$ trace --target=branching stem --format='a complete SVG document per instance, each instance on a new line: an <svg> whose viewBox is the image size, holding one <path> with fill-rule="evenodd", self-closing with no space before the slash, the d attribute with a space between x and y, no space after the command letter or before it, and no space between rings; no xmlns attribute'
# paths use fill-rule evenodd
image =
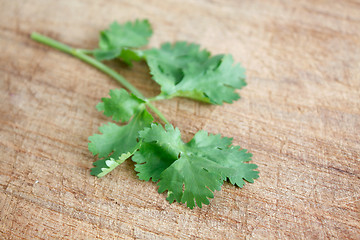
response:
<svg viewBox="0 0 360 240"><path fill-rule="evenodd" d="M141 92L118 73L101 62L90 56L88 56L89 50L84 51L83 49L76 49L50 38L35 32L31 34L31 38L36 41L52 47L59 50L69 54L93 66L99 70L105 73L113 78L121 84L131 92L138 97L142 99L145 99ZM170 123L161 112L155 106L151 104L151 100L147 100L146 104L154 113L158 115L160 119L166 123Z"/></svg>

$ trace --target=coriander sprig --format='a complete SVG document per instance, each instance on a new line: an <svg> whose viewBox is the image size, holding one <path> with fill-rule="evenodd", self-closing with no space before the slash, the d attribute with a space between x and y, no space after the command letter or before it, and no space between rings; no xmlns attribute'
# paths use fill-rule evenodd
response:
<svg viewBox="0 0 360 240"><path fill-rule="evenodd" d="M148 43L148 39L152 34L150 23L146 20L138 20L122 24L115 22L108 29L100 32L99 48L92 50L76 49L38 33L33 33L30 38L69 54L91 65L112 77L131 92L129 93L123 89L114 89L109 92L110 98L103 98L96 108L115 121L127 123L121 126L110 122L99 127L100 134L95 134L89 138L89 150L99 158L91 170L91 174L101 178L113 170L131 156L140 180L158 182L159 193L167 191L167 200L171 203L175 201L186 203L188 207L192 208L196 205L201 208L203 204L209 204L209 198L213 198L213 191L220 190L224 181L228 180L231 184L241 187L247 182L253 182L258 176L257 165L248 163L251 159L252 154L237 146L232 146L232 139L211 134L201 130L189 142L185 143L181 140L180 130L171 125L164 115L152 104L153 101L169 99L175 97L184 97L212 104L220 105L224 102L231 103L241 97L234 91L245 86L245 70L239 64L235 64L231 55L217 55L213 56L206 50L201 50L199 45L185 42L165 43L159 48L145 49L139 49ZM139 90L118 73L100 61L118 59L131 66L133 61L144 61L148 64L152 78L161 86L161 93L157 96L146 99ZM164 122L164 126L156 122L148 109L155 114Z"/></svg>

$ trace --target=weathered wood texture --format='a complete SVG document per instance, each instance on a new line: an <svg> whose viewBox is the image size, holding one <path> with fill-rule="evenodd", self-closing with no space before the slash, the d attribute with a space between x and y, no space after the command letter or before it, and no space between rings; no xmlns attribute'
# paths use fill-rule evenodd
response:
<svg viewBox="0 0 360 240"><path fill-rule="evenodd" d="M212 1L178 0L162 1L72 0L66 1L44 0L0 0L0 239L162 239L175 238L188 239L360 239L360 22L360 2L355 0L313 1L220 0ZM138 180L132 162L127 162L101 180L89 175L89 170L94 159L87 149L87 137L98 131L97 127L109 120L96 111L94 105L112 89L120 85L102 73L68 55L31 41L29 36L32 31L37 31L76 47L96 48L98 32L114 20L122 22L136 18L148 18L153 25L154 35L149 45L157 46L164 41L186 40L199 43L214 53L230 53L247 68L248 86L241 91L242 99L231 105L211 106L184 99L177 99L156 103L174 125L179 127L187 140L200 128L234 138L234 142L254 153L253 162L259 165L260 179L240 190L226 183L207 207L191 210L177 203L169 205L163 195L158 194L156 184ZM117 62L111 64L147 96L154 95L159 89L150 79L146 65L141 63L130 69Z"/></svg>

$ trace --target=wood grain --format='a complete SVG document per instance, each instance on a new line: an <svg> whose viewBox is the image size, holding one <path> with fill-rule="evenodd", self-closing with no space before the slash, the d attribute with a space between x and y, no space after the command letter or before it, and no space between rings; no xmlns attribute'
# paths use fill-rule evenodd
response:
<svg viewBox="0 0 360 240"><path fill-rule="evenodd" d="M328 1L284 1L248 0L204 1L179 0L159 1L76 0L68 1L42 0L0 0L0 239L7 239L299 239L360 239L360 2L356 0ZM98 131L97 127L109 120L96 111L94 107L101 97L107 96L109 89L119 87L115 81L76 59L30 40L29 36L32 31L37 31L76 47L96 48L98 32L114 20L125 21L147 17L153 25L154 34L149 46L156 46L165 41L185 40L198 43L215 53L230 53L247 68L248 86L241 91L242 99L231 105L211 106L184 99L174 99L156 104L174 125L178 126L187 140L200 128L234 138L234 142L254 153L253 162L259 165L260 179L240 190L226 183L207 207L191 210L177 203L169 205L163 195L158 194L156 184L138 180L132 163L128 161L103 179L97 179L88 173L94 159L87 149L87 137ZM130 69L117 62L111 64L147 96L155 95L160 89L150 79L146 66L142 62Z"/></svg>

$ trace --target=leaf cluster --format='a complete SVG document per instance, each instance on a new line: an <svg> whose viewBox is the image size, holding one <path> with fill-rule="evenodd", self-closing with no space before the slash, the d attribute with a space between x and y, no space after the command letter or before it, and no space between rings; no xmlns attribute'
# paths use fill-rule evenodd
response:
<svg viewBox="0 0 360 240"><path fill-rule="evenodd" d="M100 177L104 176L130 157L136 163L135 168L141 180L158 182L158 189L159 193L167 191L167 200L171 203L175 201L186 203L189 208L200 207L204 204L209 204L209 198L213 198L213 192L220 189L224 181L228 180L231 184L241 187L247 182L252 182L258 177L257 166L249 163L252 155L245 149L232 145L232 139L200 131L194 135L193 139L186 143L182 141L179 129L169 124L162 125L156 122L148 109L150 101L180 97L185 97L213 104L231 103L240 97L235 90L246 86L244 69L239 64L235 64L231 55L217 55L213 56L206 50L201 50L199 45L185 42L165 43L159 48L144 50L140 48L147 44L152 33L151 26L147 20L123 23L112 23L109 28L100 33L99 48L93 51L93 56L99 60L119 59L130 65L135 61L143 60L148 64L152 78L161 86L161 93L150 100L129 93L123 89L110 90L108 98L103 98L96 108L114 121L122 124L108 123L99 128L100 134L95 134L89 138L89 150L100 159L94 163L91 174Z"/></svg>

